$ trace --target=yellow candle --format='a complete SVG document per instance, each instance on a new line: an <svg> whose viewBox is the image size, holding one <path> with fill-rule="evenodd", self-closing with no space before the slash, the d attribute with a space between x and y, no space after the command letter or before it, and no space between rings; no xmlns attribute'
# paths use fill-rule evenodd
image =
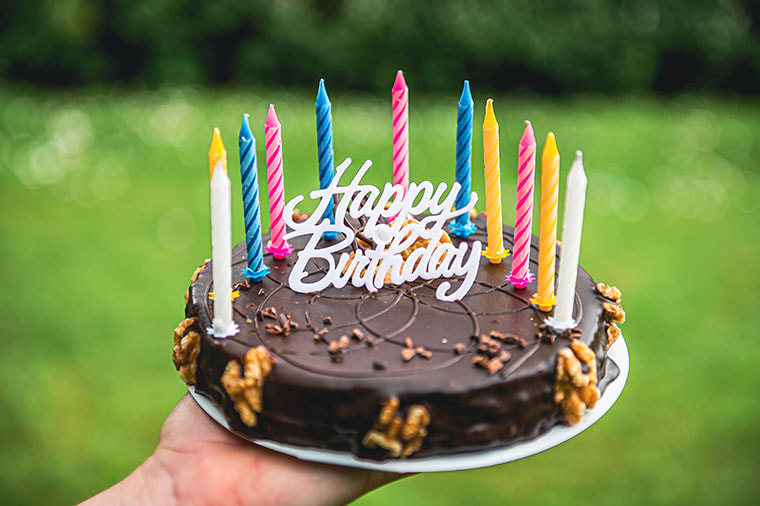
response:
<svg viewBox="0 0 760 506"><path fill-rule="evenodd" d="M488 245L483 254L491 263L497 264L510 253L502 247L503 245L500 174L498 124L495 117L492 100L488 98L483 126L484 159L485 163L486 204Z"/></svg>
<svg viewBox="0 0 760 506"><path fill-rule="evenodd" d="M537 305L541 311L548 312L556 305L556 298L554 292L557 220L559 170L560 155L558 151L554 134L549 132L542 152L541 169L541 193L540 216L539 251L538 280L538 293L531 298L531 302Z"/></svg>

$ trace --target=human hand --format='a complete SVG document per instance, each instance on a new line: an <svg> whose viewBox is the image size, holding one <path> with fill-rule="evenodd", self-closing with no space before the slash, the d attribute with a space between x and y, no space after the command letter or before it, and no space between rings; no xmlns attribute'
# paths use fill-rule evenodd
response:
<svg viewBox="0 0 760 506"><path fill-rule="evenodd" d="M248 504L260 506L279 504L296 505L344 504L372 490L397 479L403 475L306 462L264 448L237 437L218 425L207 416L187 393L179 402L163 424L157 449L147 460L121 482L85 502L89 506L108 504L180 504L185 505Z"/></svg>

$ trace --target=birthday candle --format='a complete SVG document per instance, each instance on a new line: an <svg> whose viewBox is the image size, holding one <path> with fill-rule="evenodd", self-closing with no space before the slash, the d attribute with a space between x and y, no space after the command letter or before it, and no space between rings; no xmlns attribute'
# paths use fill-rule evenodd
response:
<svg viewBox="0 0 760 506"><path fill-rule="evenodd" d="M557 304L553 318L548 319L548 323L558 329L566 329L577 325L572 317L579 260L579 253L581 240L587 181L582 161L582 151L577 151L576 156L568 175L563 221L562 244L559 263L557 298Z"/></svg>
<svg viewBox="0 0 760 506"><path fill-rule="evenodd" d="M334 164L333 136L331 103L326 92L324 84L324 78L320 80L316 103L317 144L318 150L320 189L325 189L331 184L335 173ZM335 223L333 207L333 201L330 199L321 219L329 219L331 224ZM334 240L337 236L336 232L324 232L323 237L328 240Z"/></svg>
<svg viewBox="0 0 760 506"><path fill-rule="evenodd" d="M283 164L282 151L281 125L275 111L274 106L270 104L269 111L265 121L265 137L267 172L270 215L270 223L271 239L266 248L276 260L281 260L294 251L285 239L284 198Z"/></svg>
<svg viewBox="0 0 760 506"><path fill-rule="evenodd" d="M392 151L393 185L401 185L404 189L405 196L409 182L409 147L408 142L409 138L408 127L408 88L405 82L403 74L399 69L392 91Z"/></svg>
<svg viewBox="0 0 760 506"><path fill-rule="evenodd" d="M559 168L560 158L554 134L549 132L542 152L541 175L541 190L538 277L538 292L531 298L531 302L537 305L541 311L549 312L556 303L556 298L554 292L556 245Z"/></svg>
<svg viewBox="0 0 760 506"><path fill-rule="evenodd" d="M212 141L209 153L211 217L212 241L212 269L214 294L214 314L211 332L217 338L226 337L236 334L239 330L232 318L232 284L231 261L231 225L230 180L227 173L227 165L226 152L221 139L219 129L215 128L213 132Z"/></svg>
<svg viewBox="0 0 760 506"><path fill-rule="evenodd" d="M499 153L499 140L498 127L493 108L493 100L488 98L483 126L484 159L485 163L486 202L487 224L487 232L488 246L483 255L487 257L492 264L498 264L510 253L503 248L502 216L501 203Z"/></svg>
<svg viewBox="0 0 760 506"><path fill-rule="evenodd" d="M465 79L463 90L458 104L457 125L456 172L456 181L462 186L454 204L456 209L460 209L470 204L471 190L472 150L473 116L474 103L471 95L469 82ZM470 219L469 212L457 217L449 226L452 234L464 239L474 232L476 228Z"/></svg>
<svg viewBox="0 0 760 506"><path fill-rule="evenodd" d="M243 269L242 274L256 282L262 281L270 269L264 264L263 255L261 227L259 194L256 157L256 143L249 124L249 115L244 113L239 136L239 152L244 214L247 256L247 268Z"/></svg>
<svg viewBox="0 0 760 506"><path fill-rule="evenodd" d="M519 143L517 189L514 244L512 270L507 280L517 288L524 289L535 278L529 269L533 204L534 181L536 146L535 136L530 122L526 120L526 127Z"/></svg>

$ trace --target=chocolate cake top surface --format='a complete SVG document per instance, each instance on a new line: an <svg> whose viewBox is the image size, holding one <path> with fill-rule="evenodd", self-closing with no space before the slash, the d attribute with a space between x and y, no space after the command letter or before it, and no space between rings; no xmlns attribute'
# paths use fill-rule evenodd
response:
<svg viewBox="0 0 760 506"><path fill-rule="evenodd" d="M233 251L233 280L239 296L232 302L240 333L225 339L208 338L226 356L240 359L250 347L265 344L276 360L275 375L293 384L320 384L331 389L373 388L394 395L452 391L461 392L538 374L552 376L557 353L569 344L569 339L540 339L540 326L552 313L543 313L528 301L537 289L535 281L519 290L504 280L512 264L509 257L499 264L491 264L483 257L474 285L460 301L447 302L436 299L435 289L444 279L406 283L400 286L389 284L375 294L349 284L341 289L331 288L312 294L296 293L288 287L288 277L297 253L281 261L266 257L270 272L262 282L249 284L240 273L245 266L245 248L240 243ZM579 267L574 317L582 333L581 339L595 351L599 360L604 356L604 343L599 331L602 306L592 278ZM192 311L204 328L210 327L213 311L211 270L208 265L191 287ZM466 241L485 240L485 217L479 216L473 220L479 229ZM531 253L531 271L537 271L537 241L534 237ZM504 226L505 247L510 248L513 242L513 228ZM309 272L317 275L322 268L317 261L312 261ZM297 238L292 244L297 252L305 239ZM477 355L485 357L479 364L472 362ZM451 237L456 246L461 240Z"/></svg>

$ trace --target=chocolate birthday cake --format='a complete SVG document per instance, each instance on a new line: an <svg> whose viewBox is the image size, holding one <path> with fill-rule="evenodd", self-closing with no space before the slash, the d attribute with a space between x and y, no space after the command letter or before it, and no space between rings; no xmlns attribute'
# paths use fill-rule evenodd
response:
<svg viewBox="0 0 760 506"><path fill-rule="evenodd" d="M504 280L510 269L510 258L496 265L481 257L471 286L460 300L443 300L435 294L441 282L455 282L462 277L423 279L397 284L387 281L376 293L348 284L303 294L290 287L291 273L309 238L295 237L290 243L297 253L280 260L264 255L270 271L260 283L241 276L247 257L243 242L232 250L234 320L240 331L231 337L216 338L209 332L214 316L212 269L208 261L195 270L186 298L185 318L174 332L173 360L183 380L217 406L233 430L248 437L301 446L347 452L369 459L414 458L482 450L534 438L558 424L575 424L596 403L607 384L619 374L616 365L606 357L608 348L621 335L617 324L625 320L618 289L596 282L579 267L575 289L574 328L561 333L545 323L551 312L543 312L528 300L536 291L536 281L519 290ZM486 218L480 215L472 220L478 230L465 240L445 234L439 239L457 246L486 240ZM306 266L306 279L323 275L327 268L321 259L311 259ZM351 255L367 246L359 232L356 241L342 251ZM504 226L504 247L513 248L513 228ZM536 272L538 239L533 237L530 264ZM428 246L421 239L404 252L405 260L417 246Z"/></svg>

